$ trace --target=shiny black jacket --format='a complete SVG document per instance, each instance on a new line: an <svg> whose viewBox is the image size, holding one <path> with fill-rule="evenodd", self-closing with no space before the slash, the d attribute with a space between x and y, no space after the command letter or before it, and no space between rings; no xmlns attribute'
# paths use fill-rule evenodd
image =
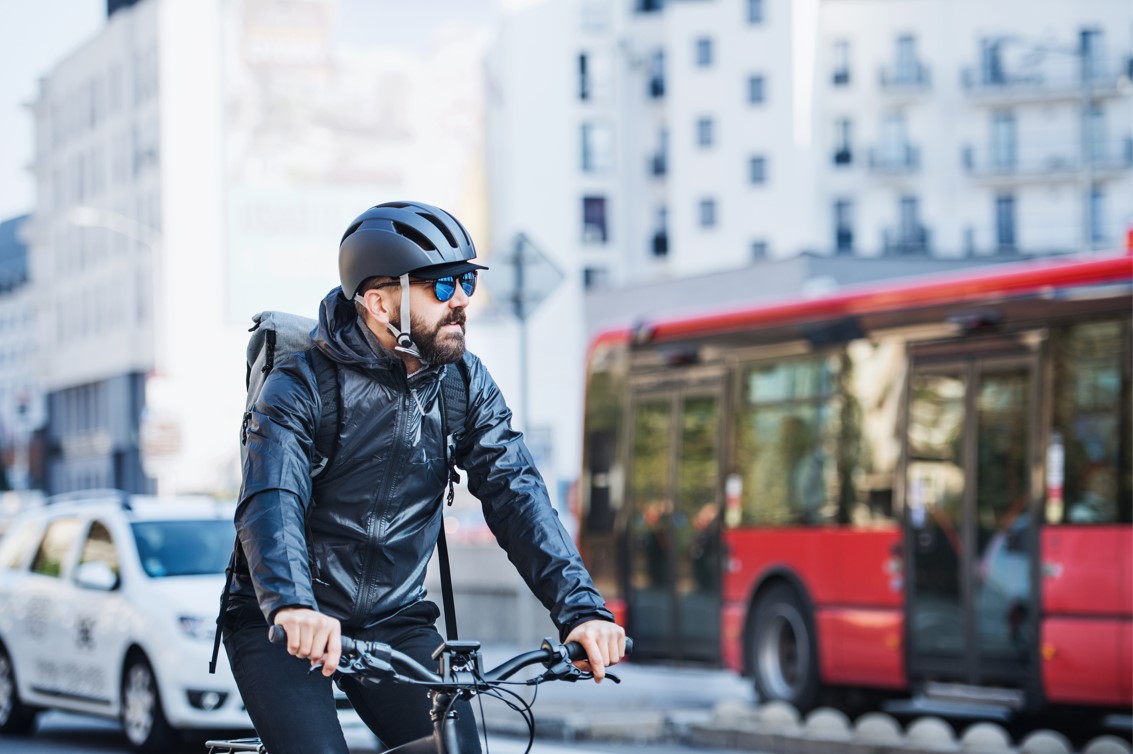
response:
<svg viewBox="0 0 1133 754"><path fill-rule="evenodd" d="M441 378L446 367L428 367L407 378L403 362L392 353L371 347L353 307L334 290L322 301L316 345L337 365L342 413L332 464L312 481L310 473L315 434L322 407L313 367L302 352L283 359L268 376L247 428L247 451L236 521L240 541L230 593L230 610L255 601L269 623L278 609L291 606L313 607L355 629L368 629L423 598L426 568L438 537L447 478L440 398ZM545 486L521 437L510 425L511 414L496 384L476 356L465 354L469 385L468 417L454 452L458 465L466 471L469 490L482 502L485 520L526 583L547 608L563 636L577 623L594 618L613 620L551 504Z"/></svg>

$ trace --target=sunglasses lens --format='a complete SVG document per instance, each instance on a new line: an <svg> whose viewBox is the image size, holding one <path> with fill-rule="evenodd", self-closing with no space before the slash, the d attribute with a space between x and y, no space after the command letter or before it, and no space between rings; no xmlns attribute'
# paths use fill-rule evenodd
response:
<svg viewBox="0 0 1133 754"><path fill-rule="evenodd" d="M446 302L452 298L455 293L455 280L451 277L445 277L434 280L434 290L436 298L440 302Z"/></svg>
<svg viewBox="0 0 1133 754"><path fill-rule="evenodd" d="M467 272L460 276L460 283L466 295L467 296L471 297L476 289L477 277L476 272Z"/></svg>

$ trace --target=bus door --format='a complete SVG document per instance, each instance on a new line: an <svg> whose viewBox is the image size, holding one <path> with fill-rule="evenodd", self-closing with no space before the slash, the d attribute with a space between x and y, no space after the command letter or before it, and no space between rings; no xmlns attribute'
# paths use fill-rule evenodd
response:
<svg viewBox="0 0 1133 754"><path fill-rule="evenodd" d="M720 469L722 385L698 388L656 389L634 392L632 400L631 476L632 513L628 525L627 630L635 639L634 656L712 662L718 660L720 649L721 574Z"/></svg>
<svg viewBox="0 0 1133 754"><path fill-rule="evenodd" d="M922 690L992 685L1010 689L1002 703L1019 704L1029 681L1035 682L1039 609L1037 568L1036 491L1032 489L1037 418L1037 361L1014 342L1013 348L980 350L986 355L960 357L912 355L906 434L906 562L907 574L906 639L909 679ZM929 686L920 685L933 680L945 685Z"/></svg>

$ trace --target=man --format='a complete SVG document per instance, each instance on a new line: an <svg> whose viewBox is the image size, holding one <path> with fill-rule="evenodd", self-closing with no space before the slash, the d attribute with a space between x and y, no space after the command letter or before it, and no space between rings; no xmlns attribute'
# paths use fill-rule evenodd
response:
<svg viewBox="0 0 1133 754"><path fill-rule="evenodd" d="M348 753L335 710L329 679L341 655L340 634L389 643L426 665L442 638L434 626L440 610L424 596L425 569L437 540L448 473L441 382L445 369L465 369L468 388L467 421L456 433L453 457L467 473L468 489L482 501L486 521L530 588L548 609L563 638L583 644L596 682L623 656L624 632L613 620L549 502L547 492L496 384L478 359L464 350L465 312L481 269L468 231L448 212L420 203L394 202L370 208L349 225L339 246L340 283L322 302L316 346L335 365L340 392L339 433L329 466L312 480L310 472L322 403L309 353L298 353L273 367L247 424L246 459L236 522L240 540L225 619L225 649L253 723L271 754ZM427 695L390 682L368 689L347 676L341 684L359 715L388 747L432 733ZM470 704L461 701L459 727L464 751L480 751ZM288 635L286 647L267 642L268 624L282 625ZM308 673L310 665L322 662L322 673Z"/></svg>

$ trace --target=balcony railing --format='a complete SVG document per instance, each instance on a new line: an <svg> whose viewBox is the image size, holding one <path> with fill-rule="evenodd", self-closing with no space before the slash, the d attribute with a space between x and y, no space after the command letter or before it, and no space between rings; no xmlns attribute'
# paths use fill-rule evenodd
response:
<svg viewBox="0 0 1133 754"><path fill-rule="evenodd" d="M879 82L882 90L888 93L916 93L926 91L930 88L931 78L928 67L920 63L882 67L879 72Z"/></svg>
<svg viewBox="0 0 1133 754"><path fill-rule="evenodd" d="M1069 147L1040 152L1034 150L1021 156L1008 151L980 150L968 145L961 151L961 163L965 171L974 178L1004 178L1044 180L1075 179L1088 168L1100 179L1112 174L1118 174L1133 169L1133 136L1127 136L1122 139L1094 147L1088 161L1082 159L1080 148Z"/></svg>
<svg viewBox="0 0 1133 754"><path fill-rule="evenodd" d="M930 232L928 228L919 225L905 228L891 228L883 230L883 251L886 256L914 256L927 255L931 253Z"/></svg>
<svg viewBox="0 0 1133 754"><path fill-rule="evenodd" d="M881 174L907 174L920 168L919 148L908 144L896 144L871 149L869 153L869 166L871 171Z"/></svg>
<svg viewBox="0 0 1133 754"><path fill-rule="evenodd" d="M1039 63L1022 66L972 66L962 70L961 83L970 96L983 98L1056 99L1080 97L1086 89L1094 97L1118 96L1121 78L1129 76L1132 58L1104 61L1091 65L1084 80L1078 58L1071 54L1049 58Z"/></svg>

